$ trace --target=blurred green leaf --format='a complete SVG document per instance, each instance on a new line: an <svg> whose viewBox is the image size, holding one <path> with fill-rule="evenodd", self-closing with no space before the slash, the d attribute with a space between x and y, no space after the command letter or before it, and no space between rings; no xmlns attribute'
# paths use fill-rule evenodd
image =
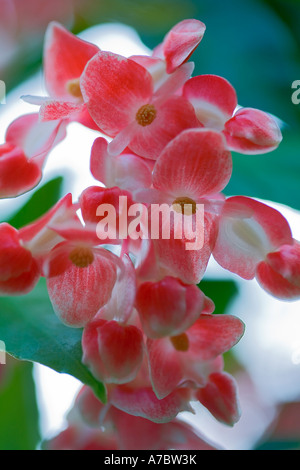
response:
<svg viewBox="0 0 300 470"><path fill-rule="evenodd" d="M274 440L276 441L268 441L264 442L257 446L254 450L259 450L264 451L268 450L272 451L287 450L300 450L300 442L298 441L284 440L278 441Z"/></svg>
<svg viewBox="0 0 300 470"><path fill-rule="evenodd" d="M207 280L209 279L200 281L199 287L204 293L209 298L214 301L215 305L215 314L222 314L226 312L230 306L231 303L238 294L238 288L235 282L231 280L215 279Z"/></svg>
<svg viewBox="0 0 300 470"><path fill-rule="evenodd" d="M228 195L242 195L269 200L287 205L295 209L300 210L300 143L299 134L290 131L286 131L282 142L274 152L262 155L249 155L233 154L233 174L229 183L224 192Z"/></svg>
<svg viewBox="0 0 300 470"><path fill-rule="evenodd" d="M41 278L41 281L31 293L25 296L0 298L0 339L5 342L7 352L16 358L39 363L49 367L60 373L70 374L83 383L91 387L96 395L104 403L106 399L106 391L104 385L96 380L81 362L82 354L81 340L82 330L68 327L62 324L53 311L48 295L45 280Z"/></svg>
<svg viewBox="0 0 300 470"><path fill-rule="evenodd" d="M60 198L62 193L63 177L58 177L49 181L35 191L30 198L21 209L18 210L8 221L11 225L18 229L34 221L43 215L51 208L55 205Z"/></svg>
<svg viewBox="0 0 300 470"><path fill-rule="evenodd" d="M4 382L0 382L0 420L1 424L0 429L0 450L35 450L40 442L39 415L36 399L35 388L32 372L32 363L15 361L8 357L7 364L0 367L9 368L9 373Z"/></svg>

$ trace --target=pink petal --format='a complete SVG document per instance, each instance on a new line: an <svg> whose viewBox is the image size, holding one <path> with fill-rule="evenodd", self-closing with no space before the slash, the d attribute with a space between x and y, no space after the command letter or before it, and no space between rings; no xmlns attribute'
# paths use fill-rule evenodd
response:
<svg viewBox="0 0 300 470"><path fill-rule="evenodd" d="M164 82L156 89L155 95L155 99L169 95L175 94L186 82L191 76L194 70L195 65L193 62L189 62L182 65L173 72L172 74L168 75Z"/></svg>
<svg viewBox="0 0 300 470"><path fill-rule="evenodd" d="M180 232L176 240L175 236L178 227L171 222L170 237L166 238L160 236L157 240L153 240L157 259L161 266L165 271L166 275L177 277L183 282L187 284L195 284L199 283L205 273L209 259L211 255L216 235L215 224L215 218L204 212L204 226L200 218L198 222L193 215L193 222L194 234L193 238L187 239L184 233ZM193 249L187 249L190 243L195 245ZM166 224L166 218L163 223Z"/></svg>
<svg viewBox="0 0 300 470"><path fill-rule="evenodd" d="M232 426L240 420L240 412L237 394L237 386L233 377L226 373L222 372L223 373L215 373L210 375L209 380L206 386L198 390L196 395L199 400L212 414L218 421L230 426Z"/></svg>
<svg viewBox="0 0 300 470"><path fill-rule="evenodd" d="M22 148L27 158L31 159L34 158L35 164L42 168L46 157L53 147L62 141L66 135L66 124L60 121L46 122L39 122L39 114L28 114L20 117L13 121L8 128L6 134L6 142Z"/></svg>
<svg viewBox="0 0 300 470"><path fill-rule="evenodd" d="M168 77L168 74L166 72L166 65L165 61L161 58L150 56L133 55L135 56L130 56L130 59L136 62L148 70L152 77L153 81L154 91L156 91L165 81Z"/></svg>
<svg viewBox="0 0 300 470"><path fill-rule="evenodd" d="M13 227L6 223L2 223L0 226L0 281L6 281L10 279L19 277L22 273L27 272L32 268L32 256L30 252L22 246L22 242L20 241L19 232Z"/></svg>
<svg viewBox="0 0 300 470"><path fill-rule="evenodd" d="M179 389L175 391L166 398L159 400L155 395L153 391L150 387L132 388L126 385L122 385L114 388L110 396L111 403L117 408L131 415L145 418L157 423L165 423L170 421L176 417L179 412L184 411L191 411L190 405L189 405L190 393L188 389Z"/></svg>
<svg viewBox="0 0 300 470"><path fill-rule="evenodd" d="M13 121L9 126L6 131L5 139L7 143L8 143L21 148L24 148L27 135L30 129L34 128L38 124L39 118L39 113L31 113L33 114L28 114L21 116Z"/></svg>
<svg viewBox="0 0 300 470"><path fill-rule="evenodd" d="M161 48L167 64L167 72L171 73L184 62L187 60L197 47L201 41L205 32L206 27L203 23L195 19L186 19L175 25L169 32L164 39ZM156 55L156 51L154 49L154 56Z"/></svg>
<svg viewBox="0 0 300 470"><path fill-rule="evenodd" d="M106 307L107 312L110 312L113 319L121 323L126 324L129 320L134 308L137 286L136 272L133 264L129 256L125 254L122 258L122 265L119 270L117 280L112 292L111 298Z"/></svg>
<svg viewBox="0 0 300 470"><path fill-rule="evenodd" d="M227 150L225 141L221 134L213 130L199 129L191 129L183 132L166 146L156 162L153 173L153 186L159 190L174 195L174 199L184 196L191 198L196 202L207 195L222 191L229 181L232 173L232 160L230 152Z"/></svg>
<svg viewBox="0 0 300 470"><path fill-rule="evenodd" d="M59 220L68 217L73 216L72 207L72 194L67 194L50 210L47 213L31 224L23 227L19 231L22 242L24 246L28 247L35 257L47 254L58 243L63 240L57 236L52 230L48 229L48 224L54 223Z"/></svg>
<svg viewBox="0 0 300 470"><path fill-rule="evenodd" d="M194 323L201 313L204 302L204 296L200 289L194 285L186 286L175 278L167 277L158 282L147 282L140 285L137 293L136 304L145 334L149 337L154 339L165 336L173 336L178 335L183 332Z"/></svg>
<svg viewBox="0 0 300 470"><path fill-rule="evenodd" d="M87 63L99 50L97 46L87 42L77 37L71 33L61 25L53 21L49 26L46 33L44 51L44 70L45 80L48 91L52 97L66 99L71 99L67 89L67 85L68 81L80 78Z"/></svg>
<svg viewBox="0 0 300 470"><path fill-rule="evenodd" d="M31 264L28 268L28 270L24 272L17 277L13 277L4 281L0 281L0 295L5 296L21 295L25 295L32 291L38 282L40 278L41 274L40 269L36 261L32 258Z"/></svg>
<svg viewBox="0 0 300 470"><path fill-rule="evenodd" d="M282 139L281 131L274 118L262 111L250 108L242 108L226 123L224 133L226 137L228 145L231 150L245 154L258 154L270 152L278 147Z"/></svg>
<svg viewBox="0 0 300 470"><path fill-rule="evenodd" d="M134 136L128 145L133 152L143 157L156 160L166 145L180 133L187 129L199 127L199 123L197 119L192 105L186 100L179 96L173 96L161 101L153 102L157 115L151 124L146 126L139 126Z"/></svg>
<svg viewBox="0 0 300 470"><path fill-rule="evenodd" d="M109 383L126 383L134 379L141 366L143 359L144 349L142 332L133 325L122 325L115 321L108 321L96 318L85 327L82 338L83 356L83 362L97 379Z"/></svg>
<svg viewBox="0 0 300 470"><path fill-rule="evenodd" d="M146 188L150 187L152 180L151 171L146 161L138 156L133 154L128 153L118 156L110 156L107 150L107 143L106 139L99 137L95 141L92 147L90 164L91 172L95 179L101 182L107 187L117 186L121 189L132 191L141 188Z"/></svg>
<svg viewBox="0 0 300 470"><path fill-rule="evenodd" d="M256 272L256 279L263 288L272 295L283 300L295 300L300 298L300 243L295 241L292 245L282 245L279 250L273 253L269 253L264 261L258 264Z"/></svg>
<svg viewBox="0 0 300 470"><path fill-rule="evenodd" d="M16 197L34 188L38 184L42 177L40 166L33 161L28 160L22 149L5 144L0 147L0 198Z"/></svg>
<svg viewBox="0 0 300 470"><path fill-rule="evenodd" d="M232 116L237 105L237 98L235 90L227 80L221 77L214 75L201 75L192 78L186 82L183 88L183 96L191 102L195 108L196 114L199 120L204 126L218 130L223 130L225 124Z"/></svg>
<svg viewBox="0 0 300 470"><path fill-rule="evenodd" d="M114 136L133 121L137 112L141 106L148 103L152 96L152 78L148 71L134 61L125 58L119 55L107 52L99 52L87 65L81 79L81 87L85 103L86 103L91 116L103 132L110 136Z"/></svg>
<svg viewBox="0 0 300 470"><path fill-rule="evenodd" d="M108 259L101 250L93 251L94 260L86 267L78 267L71 262L69 257L70 253L73 248L71 244L66 244L59 248L55 249L52 253L49 263L47 281L47 285L49 296L55 312L62 322L68 326L80 328L86 325L96 314L101 307L107 303L111 295L112 290L116 280L116 267L112 260Z"/></svg>
<svg viewBox="0 0 300 470"><path fill-rule="evenodd" d="M235 273L243 278L248 279L254 278L257 264L264 259L267 253L274 251L283 244L292 244L292 238L291 231L287 221L278 211L260 202L253 199L241 196L237 196L228 199L225 203L222 214L220 218L218 235L215 246L213 251L213 255L216 260L223 268Z"/></svg>
<svg viewBox="0 0 300 470"><path fill-rule="evenodd" d="M205 386L209 375L214 372L222 371L223 365L222 355L209 360L202 359L203 351L196 350L195 343L191 343L191 328L183 334L192 348L182 351L175 349L174 345L171 338L164 338L153 340L148 339L147 344L147 354L149 365L150 376L154 392L159 399L163 399L180 387L188 386L189 388Z"/></svg>
<svg viewBox="0 0 300 470"><path fill-rule="evenodd" d="M40 110L40 118L42 122L56 120L65 119L76 120L76 116L82 112L84 107L83 103L77 104L72 102L62 101L49 100L41 105Z"/></svg>
<svg viewBox="0 0 300 470"><path fill-rule="evenodd" d="M202 314L198 320L192 326L187 332L190 347L188 352L190 359L194 358L200 360L207 361L211 360L228 351L240 340L244 333L244 325L242 321L235 316L227 315L218 315Z"/></svg>

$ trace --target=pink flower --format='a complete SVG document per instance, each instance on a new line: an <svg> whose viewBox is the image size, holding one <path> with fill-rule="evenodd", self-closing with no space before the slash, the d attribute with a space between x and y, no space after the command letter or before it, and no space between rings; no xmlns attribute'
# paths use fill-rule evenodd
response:
<svg viewBox="0 0 300 470"><path fill-rule="evenodd" d="M110 403L104 405L96 398L88 387L84 386L79 392L73 407L68 416L68 427L49 441L45 442L44 448L51 450L86 450L90 449L105 450L145 450L149 449L164 450L172 449L193 450L213 450L217 449L207 439L185 422L175 419L167 423L156 423L147 419L130 415L116 408Z"/></svg>
<svg viewBox="0 0 300 470"><path fill-rule="evenodd" d="M293 240L293 244L284 244L276 251L267 254L266 258L257 265L256 274L256 278L260 285L268 292L278 298L284 300L300 299L300 245L299 241Z"/></svg>
<svg viewBox="0 0 300 470"><path fill-rule="evenodd" d="M162 234L153 241L159 261L169 275L180 278L185 284L198 283L204 274L214 243L216 218L223 204L223 197L219 192L223 190L231 177L232 167L232 157L226 146L225 137L217 131L205 129L189 129L181 133L166 146L155 163L152 178L153 188L135 192L135 197L144 202L155 204L168 204L176 214L175 220L171 222L171 236L165 238ZM152 212L152 224L159 214ZM187 229L183 236L183 224ZM157 213L162 209L157 206ZM187 242L193 245L187 247ZM161 224L163 230L165 222Z"/></svg>
<svg viewBox="0 0 300 470"><path fill-rule="evenodd" d="M0 146L0 198L15 197L24 193L32 189L38 184L42 177L42 170L48 155L55 145L65 138L65 127L61 123L56 121L51 123L40 123L38 114L28 114L16 119L11 123L6 132L5 143Z"/></svg>
<svg viewBox="0 0 300 470"><path fill-rule="evenodd" d="M243 108L237 109L238 102L235 90L227 80L221 77L214 75L201 75L192 78L185 83L183 87L182 96L189 100L193 104L197 117L201 124L207 127L216 129L223 132L226 138L228 147L230 150L246 154L257 154L269 152L277 148L282 139L281 132L274 118L262 111L252 108Z"/></svg>
<svg viewBox="0 0 300 470"><path fill-rule="evenodd" d="M176 336L167 337L153 340L148 338L147 345L147 353L149 362L150 374L151 379L156 396L161 399L167 396L179 387L189 383L191 387L198 388L206 385L209 376L213 373L222 371L223 364L221 355L231 349L241 338L244 332L244 325L238 318L228 315L215 315L203 313L199 317L194 324L184 332Z"/></svg>
<svg viewBox="0 0 300 470"><path fill-rule="evenodd" d="M73 221L66 220L60 223L48 225L52 230L62 237L63 241L55 246L49 254L44 264L44 273L47 280L48 293L55 312L63 323L69 326L79 328L85 326L108 301L117 278L117 268L120 263L117 256L100 246L101 241L97 237L94 225L84 226L77 219Z"/></svg>
<svg viewBox="0 0 300 470"><path fill-rule="evenodd" d="M199 126L192 106L183 98L173 94L181 84L172 80L171 84L165 83L163 87L154 92L153 78L146 69L134 61L116 54L100 51L88 63L81 78L81 88L84 100L91 116L99 127L107 136L114 137L107 150L113 155L118 155L128 146L132 151L140 156L155 160L166 144L180 132L185 129ZM186 73L180 78L183 82L191 75L191 69L189 64L185 64Z"/></svg>

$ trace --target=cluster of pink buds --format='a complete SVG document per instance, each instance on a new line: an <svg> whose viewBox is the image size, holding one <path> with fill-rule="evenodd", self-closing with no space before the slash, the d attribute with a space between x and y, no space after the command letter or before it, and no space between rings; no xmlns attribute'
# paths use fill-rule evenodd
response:
<svg viewBox="0 0 300 470"><path fill-rule="evenodd" d="M197 20L184 20L173 27L151 56L133 56L129 58L105 51L75 36L56 23L50 23L46 36L44 55L44 76L49 97L28 96L23 98L39 107L39 112L20 117L7 129L6 142L0 148L0 196L13 197L32 189L40 181L44 164L52 148L65 138L68 124L75 121L99 133L91 149L90 168L96 185L86 188L76 202L69 193L39 220L18 230L5 223L0 225L0 294L5 295L24 295L33 289L41 276L46 278L49 296L56 314L66 326L82 329L82 360L96 379L106 384L108 401L102 405L85 387L80 395L68 429L48 446L64 448L192 448L210 447L191 428L176 418L181 411L192 411L191 402L198 401L218 420L231 426L238 421L240 413L235 379L224 370L223 354L237 344L244 332L244 323L234 315L214 315L214 303L198 287L211 257L223 268L245 279L256 278L262 288L281 299L300 298L300 243L293 239L288 222L278 211L249 197L237 196L226 198L223 192L232 175L232 150L247 155L270 152L278 146L282 137L275 118L257 109L239 107L235 90L226 79L213 75L192 76L195 64L189 60L204 35L205 25Z"/></svg>

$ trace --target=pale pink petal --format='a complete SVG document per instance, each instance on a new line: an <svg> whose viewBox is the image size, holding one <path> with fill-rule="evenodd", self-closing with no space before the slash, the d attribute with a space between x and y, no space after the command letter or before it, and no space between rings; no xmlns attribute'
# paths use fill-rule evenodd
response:
<svg viewBox="0 0 300 470"><path fill-rule="evenodd" d="M251 108L242 108L226 123L224 133L227 140L228 146L231 150L245 154L258 154L270 152L277 148L283 138L279 127L274 118L265 112Z"/></svg>
<svg viewBox="0 0 300 470"><path fill-rule="evenodd" d="M124 153L123 155L112 157L107 150L107 143L106 139L99 137L95 141L92 147L90 165L91 172L93 176L107 187L112 187L117 186L122 189L129 191L132 191L141 188L146 188L150 187L152 181L151 170L145 160L136 155L128 153Z"/></svg>
<svg viewBox="0 0 300 470"><path fill-rule="evenodd" d="M216 192L222 191L229 181L232 173L232 160L230 152L226 149L226 143L221 133L212 130L200 129L191 129L183 132L166 146L156 162L153 173L153 186L159 190L174 195L174 199L184 196L191 198L195 201Z"/></svg>
<svg viewBox="0 0 300 470"><path fill-rule="evenodd" d="M116 282L112 292L111 298L106 307L106 310L111 313L113 319L121 323L126 324L129 320L134 308L136 295L137 285L136 275L134 266L129 256L125 254L122 258L122 265L119 270Z"/></svg>
<svg viewBox="0 0 300 470"><path fill-rule="evenodd" d="M191 76L194 70L195 65L193 62L189 62L182 65L173 72L172 74L168 75L164 82L157 88L154 95L154 99L158 99L158 98L173 94L182 87Z"/></svg>
<svg viewBox="0 0 300 470"><path fill-rule="evenodd" d="M235 273L246 279L252 279L255 275L256 267L261 260L262 262L267 254L274 251L283 244L292 244L292 239L291 230L287 221L278 211L260 202L253 199L241 196L237 196L228 199L225 203L222 214L219 221L219 228L217 240L213 251L213 255L216 260L223 268Z"/></svg>
<svg viewBox="0 0 300 470"><path fill-rule="evenodd" d="M170 421L176 417L180 411L192 411L189 404L190 396L190 391L187 389L178 389L165 398L160 400L156 397L153 391L150 387L132 388L126 385L122 385L114 388L110 395L110 401L115 407L131 415L145 418L157 423L165 423Z"/></svg>
<svg viewBox="0 0 300 470"><path fill-rule="evenodd" d="M68 194L62 198L44 215L32 223L21 228L19 232L23 245L31 251L35 257L47 254L58 243L63 240L58 236L50 229L48 229L48 224L54 223L60 220L64 220L67 218L73 218L74 214L73 211L72 198L72 194Z"/></svg>
<svg viewBox="0 0 300 470"><path fill-rule="evenodd" d="M186 82L183 88L183 96L193 104L197 116L199 120L204 126L218 130L223 130L225 124L232 116L237 105L237 98L235 90L227 80L221 77L214 75L201 75L192 78Z"/></svg>
<svg viewBox="0 0 300 470"><path fill-rule="evenodd" d="M50 96L57 98L70 99L70 95L68 92L67 85L70 80L79 79L87 63L99 50L97 46L81 39L72 34L63 26L55 22L51 22L46 33L44 51L44 71L46 86Z"/></svg>
<svg viewBox="0 0 300 470"><path fill-rule="evenodd" d="M206 386L198 390L196 395L199 400L210 412L218 421L227 425L232 426L239 421L241 414L239 406L237 388L236 382L232 376L224 372L220 373L215 373L210 375L208 382Z"/></svg>

